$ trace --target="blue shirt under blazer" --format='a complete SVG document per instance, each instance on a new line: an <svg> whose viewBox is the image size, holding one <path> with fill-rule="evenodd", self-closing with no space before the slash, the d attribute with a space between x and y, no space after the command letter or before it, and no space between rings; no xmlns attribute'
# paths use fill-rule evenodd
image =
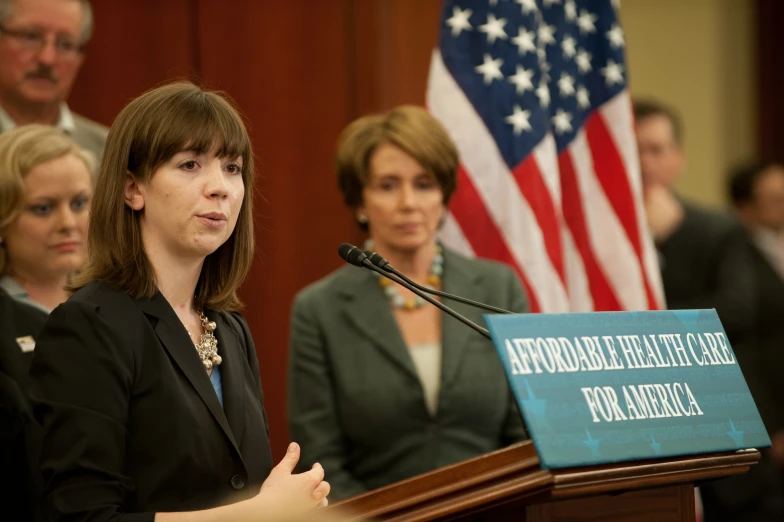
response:
<svg viewBox="0 0 784 522"><path fill-rule="evenodd" d="M376 276L371 271L347 265L303 290L297 297L293 308L288 403L291 438L302 446L302 467L320 462L332 487L330 499L339 500L500 448L524 438L523 427L500 360L491 342L450 316L442 315L442 365L436 417L428 412L418 373ZM444 249L443 291L516 312L527 311L527 299L518 278L508 266L484 260L470 259ZM453 309L479 324L484 324L481 310L460 303L445 301Z"/></svg>
<svg viewBox="0 0 784 522"><path fill-rule="evenodd" d="M35 415L44 430L41 467L46 486L45 516L46 520L152 522L155 512L202 510L255 496L273 466L255 348L246 323L240 314L204 311L216 323L224 408L184 327L160 292L148 300L136 300L104 284L91 283L53 311L39 337L31 369L31 393Z"/></svg>

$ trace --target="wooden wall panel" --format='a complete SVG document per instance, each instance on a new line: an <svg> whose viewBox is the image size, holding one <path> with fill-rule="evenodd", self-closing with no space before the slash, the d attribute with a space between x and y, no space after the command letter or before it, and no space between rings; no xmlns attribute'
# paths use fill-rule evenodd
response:
<svg viewBox="0 0 784 522"><path fill-rule="evenodd" d="M760 143L759 152L762 158L778 161L784 161L784 99L781 95L781 90L784 83L784 55L780 52L781 28L784 18L784 2L777 0L757 0L756 4L757 20L757 71L759 138Z"/></svg>
<svg viewBox="0 0 784 522"><path fill-rule="evenodd" d="M426 84L431 54L437 42L442 5L442 0L354 0L352 4L352 19L355 45L352 50L355 78L356 114L386 110L400 104L424 104Z"/></svg>
<svg viewBox="0 0 784 522"><path fill-rule="evenodd" d="M195 0L93 0L94 34L88 45L85 61L72 91L69 104L75 111L109 126L117 113L135 96L169 79L193 77L199 73L195 44L199 36L193 22Z"/></svg>

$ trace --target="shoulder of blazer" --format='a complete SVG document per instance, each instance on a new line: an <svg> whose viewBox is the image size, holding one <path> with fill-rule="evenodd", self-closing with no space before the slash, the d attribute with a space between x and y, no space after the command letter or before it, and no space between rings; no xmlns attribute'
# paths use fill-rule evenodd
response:
<svg viewBox="0 0 784 522"><path fill-rule="evenodd" d="M144 326L149 323L145 313L139 305L139 302L123 292L103 282L92 282L77 291L64 303L57 307L82 307L91 316L98 318L120 337L129 341L135 340L141 333Z"/></svg>
<svg viewBox="0 0 784 522"><path fill-rule="evenodd" d="M684 212L684 224L686 229L694 234L690 234L690 239L715 240L729 236L739 237L744 235L743 226L737 217L727 212L704 207L690 202L682 201Z"/></svg>
<svg viewBox="0 0 784 522"><path fill-rule="evenodd" d="M105 126L76 113L72 113L73 118L76 131L82 134L91 136L96 142L103 143L106 141L109 129Z"/></svg>
<svg viewBox="0 0 784 522"><path fill-rule="evenodd" d="M245 358L248 359L248 341L251 337L248 325L241 313L236 311L228 311L224 312L219 312L226 322L235 332L240 342Z"/></svg>
<svg viewBox="0 0 784 522"><path fill-rule="evenodd" d="M450 285L445 291L453 291L466 297L473 295L473 299L518 313L528 311L529 306L529 299L521 280L512 267L505 263L493 260L467 257L448 249L444 248L444 283Z"/></svg>
<svg viewBox="0 0 784 522"><path fill-rule="evenodd" d="M121 310L127 310L133 308L138 309L133 299L125 293L113 287L106 283L94 281L79 289L71 296L67 302L73 301L87 304L91 304L98 308L106 308L110 311Z"/></svg>
<svg viewBox="0 0 784 522"><path fill-rule="evenodd" d="M370 271L349 265L346 265L303 288L295 297L294 301L295 305L311 305L315 303L327 303L341 294L350 296L356 294L357 284L374 275ZM457 272L459 278L469 284L481 282L494 285L507 284L512 278L517 277L511 267L503 263L486 259L469 258L444 247L445 266L454 273Z"/></svg>
<svg viewBox="0 0 784 522"><path fill-rule="evenodd" d="M48 316L44 311L14 298L2 289L0 289L0 324L4 324L0 329L1 333L17 332L19 326L26 328L33 327L38 330L43 326ZM25 335L33 335L39 333L37 332L26 332Z"/></svg>
<svg viewBox="0 0 784 522"><path fill-rule="evenodd" d="M315 303L329 303L340 295L353 295L357 285L357 283L368 277L373 277L370 271L350 265L346 265L334 271L322 278L308 285L298 292L294 299L294 307L306 305L311 305Z"/></svg>

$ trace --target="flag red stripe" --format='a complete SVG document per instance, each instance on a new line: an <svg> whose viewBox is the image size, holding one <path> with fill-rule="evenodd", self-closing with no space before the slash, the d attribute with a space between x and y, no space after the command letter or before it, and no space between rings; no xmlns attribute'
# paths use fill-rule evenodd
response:
<svg viewBox="0 0 784 522"><path fill-rule="evenodd" d="M527 278L518 265L497 227L488 212L470 177L461 164L458 170L458 189L452 197L449 207L462 232L473 249L477 256L496 260L507 264L514 269L524 286L528 296L530 311L535 312L541 311L538 300Z"/></svg>
<svg viewBox="0 0 784 522"><path fill-rule="evenodd" d="M554 268L565 286L566 280L563 256L563 242L559 220L559 215L553 202L551 194L543 179L541 172L536 161L532 153L511 171L523 196L534 213L537 222L542 232L545 248Z"/></svg>
<svg viewBox="0 0 784 522"><path fill-rule="evenodd" d="M623 228L635 252L644 284L649 309L656 309L657 305L644 267L641 240L638 227L638 218L634 204L634 197L622 159L600 113L596 111L587 120L585 126L586 136L594 165L596 176Z"/></svg>
<svg viewBox="0 0 784 522"><path fill-rule="evenodd" d="M572 234L574 241L583 263L594 304L594 311L614 311L622 309L617 298L612 290L602 269L595 257L590 242L585 217L583 202L571 156L568 149L559 155L558 161L560 174L562 195L562 206L564 218Z"/></svg>

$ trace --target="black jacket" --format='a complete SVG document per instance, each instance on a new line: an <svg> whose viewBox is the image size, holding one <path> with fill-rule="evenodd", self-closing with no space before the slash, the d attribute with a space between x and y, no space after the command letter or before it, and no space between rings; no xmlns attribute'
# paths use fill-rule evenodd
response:
<svg viewBox="0 0 784 522"><path fill-rule="evenodd" d="M224 405L223 409L186 330L161 293L148 300L136 300L102 283L91 283L53 311L40 336L31 367L31 394L35 415L44 430L41 465L46 486L45 519L62 521L153 521L155 512L200 510L254 497L273 466L255 348L244 319L237 313L217 313L207 310L206 315L216 324Z"/></svg>
<svg viewBox="0 0 784 522"><path fill-rule="evenodd" d="M2 518L23 522L35 520L34 509L39 503L41 483L37 465L40 440L40 429L34 421L28 395L28 371L33 351L23 351L23 347L31 348L30 341L34 343L47 317L46 313L32 306L17 301L0 289L0 505L2 509Z"/></svg>

